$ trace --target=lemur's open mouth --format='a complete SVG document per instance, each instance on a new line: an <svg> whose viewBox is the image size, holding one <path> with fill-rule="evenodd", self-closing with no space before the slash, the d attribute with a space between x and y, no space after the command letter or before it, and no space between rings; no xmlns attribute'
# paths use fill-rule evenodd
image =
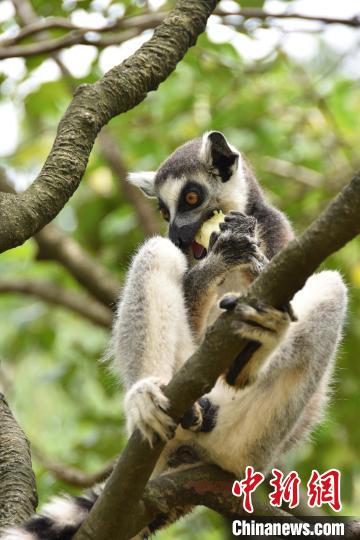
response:
<svg viewBox="0 0 360 540"><path fill-rule="evenodd" d="M207 252L206 248L199 244L194 240L191 245L192 252L194 257L196 260L200 260L204 258L206 256Z"/></svg>

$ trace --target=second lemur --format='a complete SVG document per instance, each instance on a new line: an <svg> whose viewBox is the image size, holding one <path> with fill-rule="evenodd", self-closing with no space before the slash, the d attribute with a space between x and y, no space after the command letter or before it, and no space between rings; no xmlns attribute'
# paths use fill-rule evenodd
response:
<svg viewBox="0 0 360 540"><path fill-rule="evenodd" d="M113 370L121 378L126 392L124 404L129 435L136 427L150 443L158 436L167 441L153 476L185 463L200 462L214 463L241 478L248 464L265 474L280 457L308 434L320 419L325 406L337 347L340 339L346 311L347 297L345 285L337 272L326 271L313 275L295 296L289 309L280 310L260 303L242 304L241 296L267 263L293 236L292 228L284 215L268 203L244 156L227 141L223 134L213 131L180 147L153 173L135 173L128 180L143 190L148 197L156 197L162 217L169 223L168 238L156 236L143 243L132 262L119 303L113 331ZM259 344L244 370L224 374L209 393L201 398L176 427L167 412L169 403L162 389L191 355L204 337L206 329L223 309L231 309L236 303L240 316L235 330L240 336ZM55 500L22 528L9 531L3 540L63 539L60 532L66 528L69 539L79 527L98 495L100 488L83 497ZM195 241L195 234L217 209L226 215L220 233L213 233L207 250Z"/></svg>

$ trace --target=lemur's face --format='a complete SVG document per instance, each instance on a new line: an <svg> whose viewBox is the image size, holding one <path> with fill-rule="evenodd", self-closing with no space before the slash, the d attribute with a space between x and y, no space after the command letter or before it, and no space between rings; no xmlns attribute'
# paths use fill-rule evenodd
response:
<svg viewBox="0 0 360 540"><path fill-rule="evenodd" d="M244 211L247 197L246 183L243 171L241 156L239 152L228 144L223 134L216 132L206 133L202 138L195 139L178 148L160 167L156 173L135 173L130 175L129 180L142 189L147 196L156 197L158 201L158 206L163 218L169 223L168 237L191 259L199 260L206 256L206 249L194 240L196 234L203 222L210 218L215 210L221 210L226 213L233 209Z"/></svg>

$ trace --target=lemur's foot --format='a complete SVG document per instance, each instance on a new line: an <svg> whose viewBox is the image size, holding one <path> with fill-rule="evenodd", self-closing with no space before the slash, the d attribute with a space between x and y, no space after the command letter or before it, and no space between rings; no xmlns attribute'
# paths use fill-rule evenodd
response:
<svg viewBox="0 0 360 540"><path fill-rule="evenodd" d="M237 320L231 323L232 330L241 337L252 342L239 355L226 375L226 379L228 383L239 387L243 387L252 382L265 364L265 361L281 341L288 328L293 316L289 309L283 310L276 309L271 306L259 301L252 301L251 304L242 302L236 294L231 293L224 296L219 303L220 307L227 310L235 310L237 315Z"/></svg>
<svg viewBox="0 0 360 540"><path fill-rule="evenodd" d="M152 445L157 436L166 441L174 436L176 424L173 420L167 413L169 406L169 401L162 391L163 381L155 377L149 377L136 382L125 396L124 406L127 420L128 431L131 433L138 427L144 438Z"/></svg>
<svg viewBox="0 0 360 540"><path fill-rule="evenodd" d="M186 412L181 421L181 426L185 429L196 432L208 432L212 431L216 424L218 406L214 405L207 397L202 397Z"/></svg>
<svg viewBox="0 0 360 540"><path fill-rule="evenodd" d="M242 337L259 342L263 345L272 345L278 343L286 331L289 325L291 319L287 311L279 310L261 302L257 301L250 304L240 302L236 307L236 312L239 316L239 321L232 322L232 328L238 332Z"/></svg>
<svg viewBox="0 0 360 540"><path fill-rule="evenodd" d="M191 408L187 410L187 411L182 418L180 423L183 428L192 431L196 432L200 431L202 425L203 419L202 410L200 405L198 401L196 401Z"/></svg>
<svg viewBox="0 0 360 540"><path fill-rule="evenodd" d="M221 254L227 265L239 265L244 266L244 270L248 275L250 281L257 277L267 262L266 257L262 254L255 236L256 220L253 216L248 216L239 212L232 211L225 216L225 222L220 224L220 233L214 231L210 238L209 249L215 253Z"/></svg>

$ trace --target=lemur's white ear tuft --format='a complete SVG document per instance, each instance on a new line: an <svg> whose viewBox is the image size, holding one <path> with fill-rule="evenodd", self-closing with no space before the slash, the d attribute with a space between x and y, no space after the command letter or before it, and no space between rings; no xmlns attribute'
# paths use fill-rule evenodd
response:
<svg viewBox="0 0 360 540"><path fill-rule="evenodd" d="M148 172L133 172L129 174L127 178L128 182L134 185L143 191L144 194L149 197L155 197L154 185L154 181L156 173L153 171Z"/></svg>
<svg viewBox="0 0 360 540"><path fill-rule="evenodd" d="M221 132L213 131L204 134L203 136L199 159L211 169L216 168L223 182L228 181L235 171L237 167L239 159L239 152L228 143L225 137Z"/></svg>

